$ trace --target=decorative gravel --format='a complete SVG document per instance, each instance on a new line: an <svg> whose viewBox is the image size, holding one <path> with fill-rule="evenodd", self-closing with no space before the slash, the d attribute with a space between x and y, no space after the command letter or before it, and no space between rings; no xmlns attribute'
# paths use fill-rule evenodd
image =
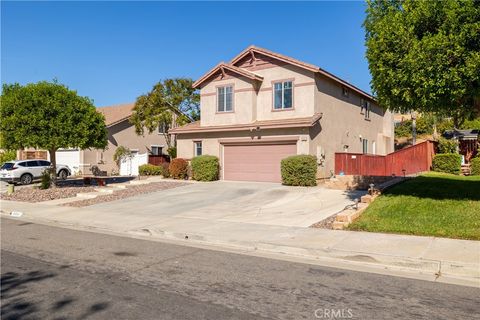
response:
<svg viewBox="0 0 480 320"><path fill-rule="evenodd" d="M125 189L115 191L111 194L97 196L96 198L80 200L63 204L65 206L79 207L83 207L101 203L113 201L135 196L137 195L150 193L163 190L174 188L182 186L187 185L187 183L179 182L156 182L158 183L153 183L138 185L133 185L129 186Z"/></svg>
<svg viewBox="0 0 480 320"><path fill-rule="evenodd" d="M51 200L67 198L75 197L77 193L86 192L91 192L95 191L95 187L89 186L61 186L56 188L52 188L44 190L32 187L17 189L14 193L10 195L3 193L0 196L1 200L7 200L29 202L33 203Z"/></svg>
<svg viewBox="0 0 480 320"><path fill-rule="evenodd" d="M337 214L335 214L331 216L310 226L312 228L320 228L329 229L333 229L333 224L336 218Z"/></svg>

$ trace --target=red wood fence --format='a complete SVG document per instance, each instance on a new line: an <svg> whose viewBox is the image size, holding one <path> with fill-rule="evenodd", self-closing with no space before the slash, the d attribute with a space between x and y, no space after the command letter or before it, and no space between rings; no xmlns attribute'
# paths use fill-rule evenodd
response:
<svg viewBox="0 0 480 320"><path fill-rule="evenodd" d="M342 173L346 175L384 176L392 176L390 175L400 176L407 175L430 170L434 153L435 153L434 142L430 141L425 141L414 146L408 147L398 151L389 154L385 156L372 155L355 153L335 153L335 173L338 174Z"/></svg>
<svg viewBox="0 0 480 320"><path fill-rule="evenodd" d="M169 156L165 155L149 155L148 158L148 163L150 164L157 165L161 165L162 163L166 163L170 162L170 160Z"/></svg>

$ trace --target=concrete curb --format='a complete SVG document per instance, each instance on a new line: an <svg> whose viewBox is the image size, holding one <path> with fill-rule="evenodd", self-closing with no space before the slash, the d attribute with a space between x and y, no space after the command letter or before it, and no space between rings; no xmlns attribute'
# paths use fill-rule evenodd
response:
<svg viewBox="0 0 480 320"><path fill-rule="evenodd" d="M368 252L345 251L336 249L322 249L295 247L276 244L265 241L243 241L219 239L204 235L198 234L193 234L177 233L160 230L143 229L141 230L132 230L128 231L129 234L169 240L195 242L199 244L206 244L223 247L233 248L248 251L252 251L263 252L310 259L314 260L323 259L328 259L332 261L353 262L391 269L398 269L430 274L438 278L443 275L468 279L480 285L480 265L427 259L399 256L368 253Z"/></svg>

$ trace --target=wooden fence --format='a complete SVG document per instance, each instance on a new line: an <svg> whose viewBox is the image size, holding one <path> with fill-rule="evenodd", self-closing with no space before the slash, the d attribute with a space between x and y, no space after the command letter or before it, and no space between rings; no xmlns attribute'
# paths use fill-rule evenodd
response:
<svg viewBox="0 0 480 320"><path fill-rule="evenodd" d="M161 165L162 163L166 163L170 162L170 157L166 155L149 155L148 158L148 163L150 164L157 165Z"/></svg>
<svg viewBox="0 0 480 320"><path fill-rule="evenodd" d="M384 156L354 153L335 153L335 173L338 174L342 173L346 175L381 176L400 176L418 173L430 170L435 149L434 142L430 141L425 141L414 146L408 147Z"/></svg>

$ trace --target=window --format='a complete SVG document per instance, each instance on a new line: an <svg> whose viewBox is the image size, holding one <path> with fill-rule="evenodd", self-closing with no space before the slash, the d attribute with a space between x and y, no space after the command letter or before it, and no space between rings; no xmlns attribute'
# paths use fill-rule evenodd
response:
<svg viewBox="0 0 480 320"><path fill-rule="evenodd" d="M194 152L195 156L201 156L202 154L202 142L200 141L196 141L198 142L194 142Z"/></svg>
<svg viewBox="0 0 480 320"><path fill-rule="evenodd" d="M151 154L154 155L162 155L162 147L160 146L151 146Z"/></svg>
<svg viewBox="0 0 480 320"><path fill-rule="evenodd" d="M25 162L20 162L16 164L18 165L16 166L26 167L27 165L27 163Z"/></svg>
<svg viewBox="0 0 480 320"><path fill-rule="evenodd" d="M376 153L376 144L374 140L372 143L372 154L375 155Z"/></svg>
<svg viewBox="0 0 480 320"><path fill-rule="evenodd" d="M278 82L274 83L274 106L273 106L275 110L290 109L293 107L293 81L284 81L282 82Z"/></svg>
<svg viewBox="0 0 480 320"><path fill-rule="evenodd" d="M367 101L363 99L361 99L361 114L364 114L364 118L366 119L370 119L370 108L371 110L370 102Z"/></svg>
<svg viewBox="0 0 480 320"><path fill-rule="evenodd" d="M367 139L363 139L362 141L363 145L363 153L366 154L368 153L368 141Z"/></svg>
<svg viewBox="0 0 480 320"><path fill-rule="evenodd" d="M347 97L349 97L349 91L346 87L342 87L342 96Z"/></svg>
<svg viewBox="0 0 480 320"><path fill-rule="evenodd" d="M51 165L52 164L48 161L43 160L39 161L41 166L47 166L47 167Z"/></svg>
<svg viewBox="0 0 480 320"><path fill-rule="evenodd" d="M165 123L160 123L158 129L158 133L161 134L167 133L169 129L169 125Z"/></svg>
<svg viewBox="0 0 480 320"><path fill-rule="evenodd" d="M39 166L39 165L38 161L27 161L26 164L27 167L35 167Z"/></svg>
<svg viewBox="0 0 480 320"><path fill-rule="evenodd" d="M233 86L224 86L222 87L217 87L217 111L220 112L232 112L233 110Z"/></svg>

